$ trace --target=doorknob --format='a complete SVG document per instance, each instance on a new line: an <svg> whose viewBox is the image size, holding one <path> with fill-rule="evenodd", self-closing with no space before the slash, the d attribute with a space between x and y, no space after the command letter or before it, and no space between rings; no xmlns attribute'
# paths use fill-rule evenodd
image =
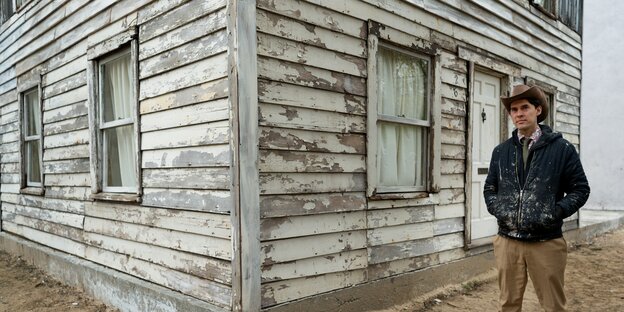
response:
<svg viewBox="0 0 624 312"><path fill-rule="evenodd" d="M484 109L483 107L481 115L482 119L482 122L485 122L486 120L486 114Z"/></svg>

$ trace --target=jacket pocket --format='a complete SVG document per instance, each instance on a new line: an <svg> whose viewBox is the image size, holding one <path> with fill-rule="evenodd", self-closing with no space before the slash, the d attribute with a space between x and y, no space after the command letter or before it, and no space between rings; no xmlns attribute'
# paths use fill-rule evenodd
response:
<svg viewBox="0 0 624 312"><path fill-rule="evenodd" d="M512 194L505 196L499 196L494 204L496 208L496 214L494 215L497 219L500 229L504 232L513 230L517 230L518 212L517 205L517 200Z"/></svg>
<svg viewBox="0 0 624 312"><path fill-rule="evenodd" d="M562 222L561 215L561 211L559 207L557 207L554 196L548 196L544 201L538 201L526 202L523 217L523 226L533 232L539 233L540 232L550 232L560 227Z"/></svg>

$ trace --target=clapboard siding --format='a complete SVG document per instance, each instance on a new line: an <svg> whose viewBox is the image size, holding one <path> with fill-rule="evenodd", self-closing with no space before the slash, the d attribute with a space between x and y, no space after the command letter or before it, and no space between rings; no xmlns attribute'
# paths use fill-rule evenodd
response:
<svg viewBox="0 0 624 312"><path fill-rule="evenodd" d="M263 268L262 279L265 282L290 279L323 274L365 268L367 264L366 257L366 250L360 250L348 251L319 257L309 258L283 263L271 265Z"/></svg>
<svg viewBox="0 0 624 312"><path fill-rule="evenodd" d="M322 27L318 27L312 24L300 21L266 11L257 10L257 27L259 32L281 36L288 39L316 46L330 50L347 54L358 57L365 57L367 52L366 49L366 43L364 39L350 36L343 33L329 30ZM366 25L361 21L360 29Z"/></svg>
<svg viewBox="0 0 624 312"><path fill-rule="evenodd" d="M290 84L281 83L273 81L258 80L259 100L264 103L275 104L315 109L324 111L337 112L359 115L365 115L366 111L366 101L364 97L345 94L337 92L326 91L317 89Z"/></svg>
<svg viewBox="0 0 624 312"><path fill-rule="evenodd" d="M152 150L156 149L184 147L223 144L227 144L229 139L230 132L227 121L222 121L209 124L202 124L169 129L157 131L141 133L141 150Z"/></svg>
<svg viewBox="0 0 624 312"><path fill-rule="evenodd" d="M230 168L232 164L229 123L230 116L227 59L226 0L162 1L141 0L103 1L68 0L64 1L37 1L30 9L18 12L19 18L9 26L0 29L0 144L2 180L2 230L141 278L225 308L230 308L232 295L232 230L230 213L232 206ZM136 29L139 46L138 76L140 87L139 117L141 134L143 195L141 204L125 204L92 200L90 166L89 87L87 83L88 49L105 46L127 35ZM19 141L18 90L40 83L42 101L44 196L20 194Z"/></svg>
<svg viewBox="0 0 624 312"><path fill-rule="evenodd" d="M142 60L174 48L214 32L214 31L225 28L226 24L225 18L226 14L225 9L221 9L208 15L184 25L164 34L141 43L139 49L139 58Z"/></svg>
<svg viewBox="0 0 624 312"><path fill-rule="evenodd" d="M163 149L144 151L142 155L142 168L179 168L202 167L219 167L228 166L231 162L230 149L228 145L207 145L209 146L185 147L181 148Z"/></svg>
<svg viewBox="0 0 624 312"><path fill-rule="evenodd" d="M231 212L232 206L232 197L230 191L205 190L183 189L177 189L178 188L144 188L143 191L142 201L143 205L147 206L167 208L175 208L184 210L201 211L205 211L219 213L227 213Z"/></svg>
<svg viewBox="0 0 624 312"><path fill-rule="evenodd" d="M62 251L69 254L84 258L85 256L85 244L53 234L26 226L7 221L3 221L3 231L15 234L26 238L37 243Z"/></svg>
<svg viewBox="0 0 624 312"><path fill-rule="evenodd" d="M74 213L61 212L33 207L11 204L7 204L3 209L10 213L11 213L50 222L69 226L82 229L83 225L84 216L73 214Z"/></svg>
<svg viewBox="0 0 624 312"><path fill-rule="evenodd" d="M18 225L27 227L38 230L75 241L83 241L83 237L84 233L81 229L63 225L59 223L46 221L41 219L33 218L20 214L13 213L5 211L2 216L4 221L12 222Z"/></svg>
<svg viewBox="0 0 624 312"><path fill-rule="evenodd" d="M316 67L326 69L356 76L366 77L366 65L364 59L331 51L278 37L259 33L258 36L258 47L259 45L258 55L269 57L291 62L305 64Z"/></svg>
<svg viewBox="0 0 624 312"><path fill-rule="evenodd" d="M268 127L260 127L260 149L268 148L273 149L321 152L350 153L365 154L366 136L361 134L341 134L321 132L316 132L288 129L284 129Z"/></svg>
<svg viewBox="0 0 624 312"><path fill-rule="evenodd" d="M227 100L221 99L215 101L200 103L179 108L147 114L141 116L141 128L142 132L146 132L159 130L179 127L187 125L203 124L215 121L227 120L229 117L229 110Z"/></svg>
<svg viewBox="0 0 624 312"><path fill-rule="evenodd" d="M323 11L335 18L335 23L328 23L310 12L322 11L320 7L297 1L278 4L261 0L258 5L272 12L258 11L259 65L258 69L260 104L259 109L260 143L261 240L264 253L262 272L264 306L363 282L370 255L365 248L368 244L395 240L385 227L375 231L368 230L368 214L359 209L366 209L365 186L365 173L365 136L358 134L366 132L366 51L362 42L367 22ZM453 71L448 69L445 80L460 86L465 84L459 76L455 79ZM422 238L424 232L416 231L405 239ZM321 285L316 282L330 278L336 285ZM299 6L305 7L307 12L294 15ZM345 30L342 25L343 19L352 28ZM422 223L428 227L433 234L432 223ZM348 192L348 198L334 192ZM336 256L326 255L338 252Z"/></svg>
<svg viewBox="0 0 624 312"><path fill-rule="evenodd" d="M227 239L231 238L231 225L229 221L229 216L221 214L215 214L202 212L186 211L174 209L151 208L111 203L106 203L95 202L86 204L85 211L85 215L90 217L111 220L123 220L130 223L197 234L222 238Z"/></svg>
<svg viewBox="0 0 624 312"><path fill-rule="evenodd" d="M163 286L175 289L185 294L225 307L229 307L231 303L231 289L223 284L213 282L207 279L199 278L145 261L140 259L109 251L105 249L88 246L84 249L86 257L97 263L153 282ZM139 271L135 268L141 268Z"/></svg>
<svg viewBox="0 0 624 312"><path fill-rule="evenodd" d="M84 226L85 231L114 237L163 247L226 260L231 260L231 246L229 240L190 233L181 232L177 231L117 221L85 217Z"/></svg>
<svg viewBox="0 0 624 312"><path fill-rule="evenodd" d="M195 85L199 82L205 82L221 78L227 75L227 54L222 53L212 57L180 67L171 70L154 77L143 79L141 82L141 87L139 97L141 100L184 88Z"/></svg>
<svg viewBox="0 0 624 312"><path fill-rule="evenodd" d="M346 231L364 229L366 226L366 220L365 213L361 211L355 212L331 214L325 214L305 216L298 216L277 218L263 219L260 224L261 232L261 240L265 241L286 238Z"/></svg>
<svg viewBox="0 0 624 312"><path fill-rule="evenodd" d="M366 199L364 193L326 193L312 194L290 195L284 195L262 196L260 200L260 213L262 218L283 217L287 216L308 215L313 215L325 213L329 214L347 211L351 211L364 210L366 206Z"/></svg>
<svg viewBox="0 0 624 312"><path fill-rule="evenodd" d="M209 258L195 255L190 253L176 251L169 249L127 240L120 239L93 233L85 233L85 240L88 244L114 252L127 255L152 263L178 271L217 282L227 284L231 282L231 274L228 262L213 258Z"/></svg>
<svg viewBox="0 0 624 312"><path fill-rule="evenodd" d="M262 289L262 305L267 306L274 305L281 302L285 302L295 300L299 298L348 287L362 283L366 280L366 270L362 269L356 270L318 275L311 277L305 277L263 284Z"/></svg>
<svg viewBox="0 0 624 312"><path fill-rule="evenodd" d="M211 34L207 35L189 43L146 59L142 60L139 72L140 77L145 78L153 76L173 68L200 60L226 51L226 45L227 35L225 30L221 30Z"/></svg>

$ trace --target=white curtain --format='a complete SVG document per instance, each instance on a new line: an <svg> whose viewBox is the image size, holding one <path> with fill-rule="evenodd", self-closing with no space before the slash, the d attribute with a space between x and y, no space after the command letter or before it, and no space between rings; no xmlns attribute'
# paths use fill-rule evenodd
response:
<svg viewBox="0 0 624 312"><path fill-rule="evenodd" d="M29 136L35 135L39 135L41 131L41 124L40 126L41 115L38 98L38 90L37 90L26 93L24 97L24 101L27 108L28 119L27 122L28 127L26 135Z"/></svg>
<svg viewBox="0 0 624 312"><path fill-rule="evenodd" d="M27 119L26 123L27 127L26 136L26 149L28 166L27 169L27 182L41 183L40 160L40 149L39 151L41 128L41 113L39 105L39 94L38 90L28 92L24 96L24 103L26 107Z"/></svg>
<svg viewBox="0 0 624 312"><path fill-rule="evenodd" d="M131 72L131 59L129 54L109 62L104 65L104 87L105 91L104 98L104 106L103 110L105 122L124 119L128 118L132 118L133 100ZM108 155L104 155L108 162L108 185L106 186L117 186L132 187L136 185L135 174L136 169L134 158L135 151L134 140L134 129L133 124L105 130L106 143L108 146Z"/></svg>
<svg viewBox="0 0 624 312"><path fill-rule="evenodd" d="M380 47L378 61L378 78L380 82L378 92L380 100L378 104L378 114L422 120L428 120L427 99L427 81L428 61L395 51ZM380 186L425 186L425 165L424 150L426 146L427 132L424 127L385 122L378 122L378 141L377 174Z"/></svg>

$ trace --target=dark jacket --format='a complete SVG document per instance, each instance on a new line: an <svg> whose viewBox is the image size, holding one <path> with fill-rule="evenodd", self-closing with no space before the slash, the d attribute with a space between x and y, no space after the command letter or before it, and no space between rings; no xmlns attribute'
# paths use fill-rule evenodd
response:
<svg viewBox="0 0 624 312"><path fill-rule="evenodd" d="M590 189L578 155L573 145L563 138L560 133L555 133L547 126L540 125L542 134L538 141L530 148L526 171L523 171L522 146L517 137L517 130L514 131L512 137L495 148L492 155L489 171L484 188L485 201L489 212L498 219L499 234L516 239L532 241L544 240L561 237L563 219L577 212L587 200Z"/></svg>

